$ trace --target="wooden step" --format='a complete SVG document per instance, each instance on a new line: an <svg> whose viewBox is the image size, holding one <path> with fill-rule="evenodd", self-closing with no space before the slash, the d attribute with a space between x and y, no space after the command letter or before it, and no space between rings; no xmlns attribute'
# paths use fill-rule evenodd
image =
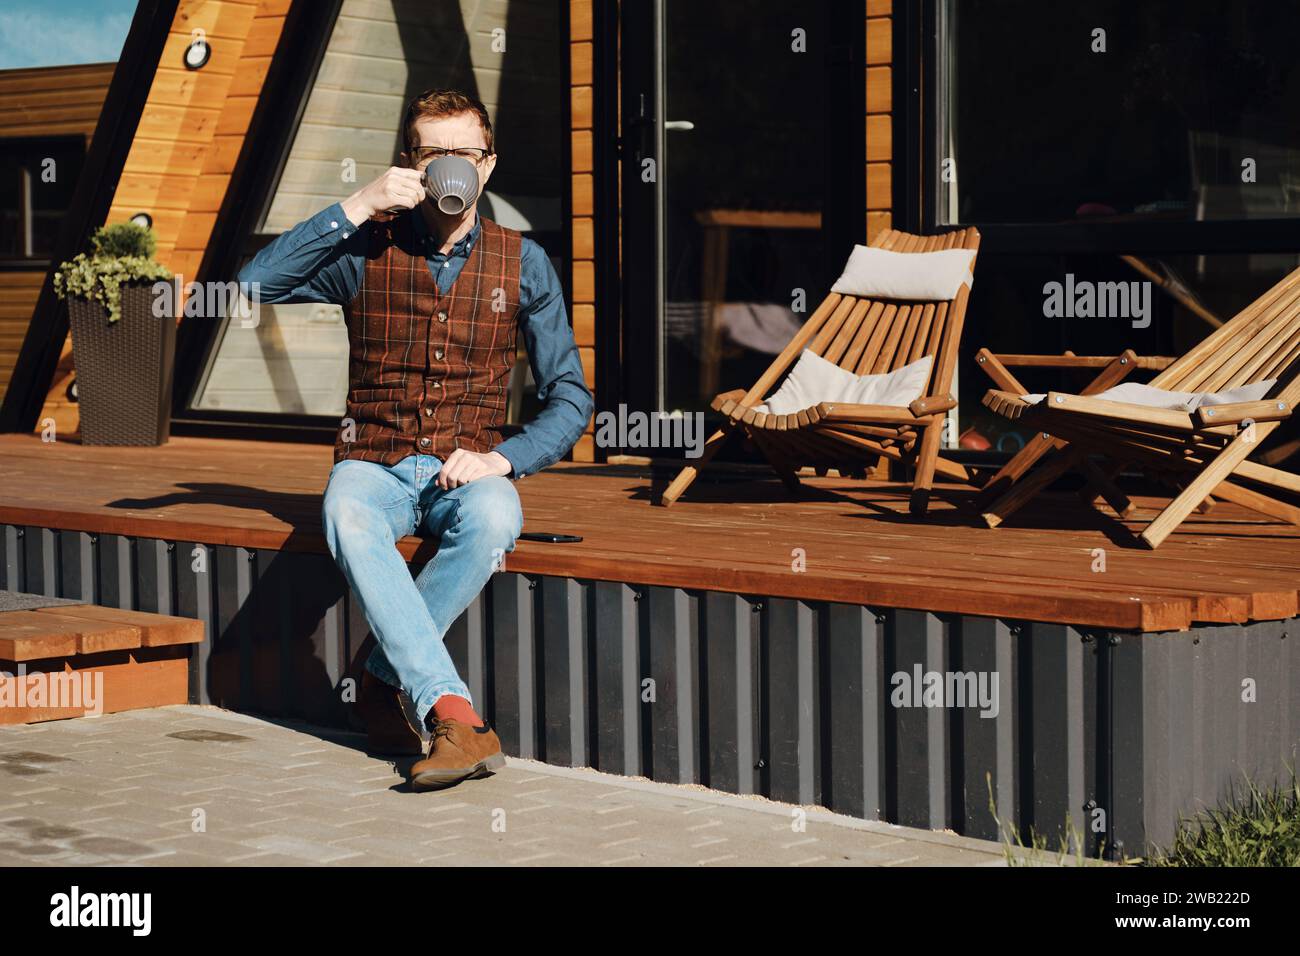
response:
<svg viewBox="0 0 1300 956"><path fill-rule="evenodd" d="M91 605L60 605L41 608L0 612L0 724L17 724L109 713L188 702L189 645L203 640L204 628L202 621Z"/></svg>

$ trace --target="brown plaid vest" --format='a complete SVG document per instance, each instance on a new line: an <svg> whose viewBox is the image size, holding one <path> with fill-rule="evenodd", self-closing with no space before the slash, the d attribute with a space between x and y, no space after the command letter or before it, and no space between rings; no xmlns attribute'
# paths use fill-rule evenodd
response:
<svg viewBox="0 0 1300 956"><path fill-rule="evenodd" d="M479 215L480 234L452 287L440 294L417 242L410 218L419 211L372 226L361 289L344 309L350 344L349 385L346 416L335 444L335 463L349 457L391 465L412 454L430 454L445 460L456 447L485 453L501 442L500 427L505 422L509 377L515 361L520 282L521 234Z"/></svg>

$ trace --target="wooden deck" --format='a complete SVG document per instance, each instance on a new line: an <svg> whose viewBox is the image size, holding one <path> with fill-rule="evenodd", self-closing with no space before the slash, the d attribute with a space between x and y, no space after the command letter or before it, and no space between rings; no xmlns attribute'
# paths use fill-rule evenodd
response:
<svg viewBox="0 0 1300 956"><path fill-rule="evenodd" d="M1196 622L1234 623L1295 617L1300 583L1300 528L1268 521L1235 506L1220 503L1210 514L1194 516L1156 553L1135 547L1117 518L1092 512L1071 494L1047 497L996 531L979 525L963 491L940 487L927 519L907 515L905 488L827 478L806 480L804 500L790 501L776 480L700 482L673 508L651 507L651 475L645 467L565 464L520 481L526 530L581 534L582 544L520 543L506 564L514 572L924 610L1140 631L1181 630ZM321 495L333 460L330 447L181 437L160 448L116 448L40 442L38 435L1 435L0 440L0 523L291 551L325 551L319 520ZM407 537L399 545L408 559L420 561L432 553L434 543ZM1158 499L1136 498L1139 508L1128 525L1139 527L1155 513Z"/></svg>

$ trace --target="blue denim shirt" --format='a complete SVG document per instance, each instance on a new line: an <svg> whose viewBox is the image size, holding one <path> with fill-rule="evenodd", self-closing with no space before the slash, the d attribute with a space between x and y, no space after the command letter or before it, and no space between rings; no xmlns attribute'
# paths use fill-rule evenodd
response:
<svg viewBox="0 0 1300 956"><path fill-rule="evenodd" d="M521 243L519 323L543 408L520 432L502 441L494 449L509 461L515 479L539 471L563 457L580 437L594 410L594 398L585 383L580 357L567 316L562 288L549 258L537 243L525 236ZM266 304L311 302L346 305L359 293L364 272L369 222L359 227L348 220L340 203L335 203L276 238L239 271L240 283L259 283L258 301ZM416 209L411 213L417 237L423 242L429 270L440 291L448 289L460 273L481 233L478 213L473 227L446 255L438 251L439 242L429 234L423 215Z"/></svg>

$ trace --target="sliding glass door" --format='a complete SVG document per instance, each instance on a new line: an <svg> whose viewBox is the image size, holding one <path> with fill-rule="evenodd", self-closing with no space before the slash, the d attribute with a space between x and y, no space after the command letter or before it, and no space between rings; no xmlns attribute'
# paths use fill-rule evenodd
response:
<svg viewBox="0 0 1300 956"><path fill-rule="evenodd" d="M850 105L862 88L860 49L836 23L846 13L832 3L791 4L767 0L738 5L659 0L623 4L623 278L629 396L649 409L703 411L717 392L752 385L820 301L855 242L864 242L865 222L861 202L863 110ZM850 19L858 33L863 29L860 9Z"/></svg>

